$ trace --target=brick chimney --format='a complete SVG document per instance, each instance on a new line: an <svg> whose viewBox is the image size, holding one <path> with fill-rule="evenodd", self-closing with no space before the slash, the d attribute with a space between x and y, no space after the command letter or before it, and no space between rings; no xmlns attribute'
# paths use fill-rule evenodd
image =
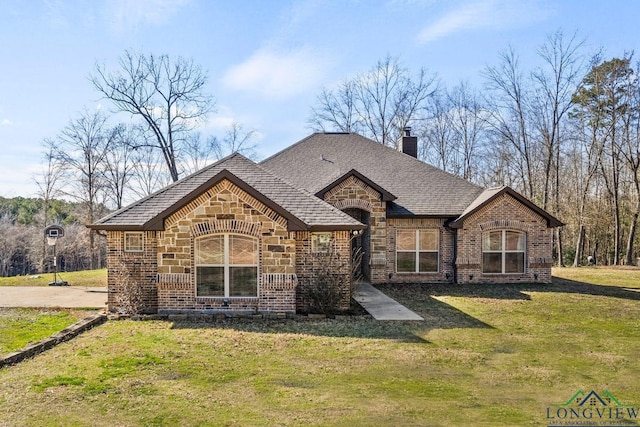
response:
<svg viewBox="0 0 640 427"><path fill-rule="evenodd" d="M415 158L417 158L417 137L410 135L411 127L404 127L403 135L401 139L399 148L402 152Z"/></svg>

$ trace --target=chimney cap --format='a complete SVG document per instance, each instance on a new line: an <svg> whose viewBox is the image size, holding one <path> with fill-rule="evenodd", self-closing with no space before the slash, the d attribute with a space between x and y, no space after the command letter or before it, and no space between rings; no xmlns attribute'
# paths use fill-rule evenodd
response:
<svg viewBox="0 0 640 427"><path fill-rule="evenodd" d="M404 129L404 136L411 136L410 133L411 131L411 127L409 126L405 126Z"/></svg>

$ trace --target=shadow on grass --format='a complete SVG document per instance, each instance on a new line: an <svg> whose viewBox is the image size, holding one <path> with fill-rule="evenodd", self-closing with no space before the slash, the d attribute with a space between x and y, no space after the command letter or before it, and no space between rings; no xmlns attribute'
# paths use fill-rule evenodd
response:
<svg viewBox="0 0 640 427"><path fill-rule="evenodd" d="M411 302L422 295L426 297L433 296L445 296L510 300L531 300L531 296L525 292L535 292L572 293L596 296L603 296L633 300L640 300L640 290L635 290L618 286L599 285L554 277L551 283L527 283L505 284L394 284L375 285L378 289L403 303Z"/></svg>
<svg viewBox="0 0 640 427"><path fill-rule="evenodd" d="M310 319L302 316L292 320L259 320L227 319L218 321L212 320L176 320L172 327L179 329L215 328L230 329L247 332L304 334L315 336L364 338L375 339L391 339L403 342L428 343L423 337L431 330L438 329L471 328L492 328L494 327L436 298L443 296L505 300L531 300L531 296L526 292L542 292L571 293L636 300L640 300L640 292L621 287L597 285L553 277L553 283L547 284L526 283L522 284L387 284L375 286L383 292L423 317L425 321L378 321L367 315L353 316L342 316L335 319Z"/></svg>
<svg viewBox="0 0 640 427"><path fill-rule="evenodd" d="M211 328L231 329L247 332L304 334L308 335L334 337L346 337L372 339L391 339L403 342L422 343L429 343L423 338L430 330L437 329L466 328L491 328L491 326L457 309L422 292L412 298L412 309L424 317L425 321L378 321L368 315L340 316L334 319L311 319L300 315L294 320L289 319L277 320L266 319L258 320L235 319L213 320L196 320L192 319L175 321L172 327L178 329Z"/></svg>

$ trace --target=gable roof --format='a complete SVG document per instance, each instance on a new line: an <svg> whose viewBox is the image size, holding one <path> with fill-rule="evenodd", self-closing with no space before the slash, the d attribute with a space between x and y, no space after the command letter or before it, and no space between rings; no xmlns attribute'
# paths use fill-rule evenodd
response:
<svg viewBox="0 0 640 427"><path fill-rule="evenodd" d="M443 171L396 150L354 133L315 133L306 138L263 161L261 165L275 174L314 194L325 191L353 169L390 195L396 197L394 201L387 203L387 213L388 217L418 216L458 217L482 193L483 189L463 179Z"/></svg>
<svg viewBox="0 0 640 427"><path fill-rule="evenodd" d="M326 192L327 192L347 179L352 176L356 178L364 183L379 193L380 193L382 201L392 201L396 199L396 197L380 186L376 183L371 180L354 169L346 173L331 183L321 190L314 194L322 199L323 199Z"/></svg>
<svg viewBox="0 0 640 427"><path fill-rule="evenodd" d="M89 228L107 230L164 230L164 219L184 206L223 179L229 180L286 219L290 230L349 230L365 228L363 224L304 190L297 189L250 160L239 154L235 153L184 178L156 192L89 225Z"/></svg>
<svg viewBox="0 0 640 427"><path fill-rule="evenodd" d="M465 219L485 206L503 194L507 194L526 206L533 211L545 219L546 219L548 227L558 227L564 225L561 221L554 217L514 190L507 186L502 186L484 190L467 208L457 219L449 224L450 227L455 228L461 228Z"/></svg>

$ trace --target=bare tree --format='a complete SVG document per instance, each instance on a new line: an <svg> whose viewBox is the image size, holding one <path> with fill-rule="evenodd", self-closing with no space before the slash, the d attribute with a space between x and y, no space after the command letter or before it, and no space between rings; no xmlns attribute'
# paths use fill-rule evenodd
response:
<svg viewBox="0 0 640 427"><path fill-rule="evenodd" d="M141 145L133 151L133 165L135 178L130 182L130 190L138 197L144 197L151 194L167 185L172 181L164 166L164 162L159 153L155 148L145 145Z"/></svg>
<svg viewBox="0 0 640 427"><path fill-rule="evenodd" d="M443 92L439 92L430 98L429 109L432 117L421 121L418 130L421 142L419 155L420 159L435 166L440 168L445 171L456 174L460 171L457 168L453 143L454 137L453 138L454 131L451 125L451 113L452 107L447 94Z"/></svg>
<svg viewBox="0 0 640 427"><path fill-rule="evenodd" d="M601 127L602 143L605 147L599 163L601 173L613 206L614 230L612 264L619 264L621 247L621 221L620 184L622 169L622 157L620 127L623 119L630 109L629 100L626 96L633 71L630 67L630 57L612 59L593 66L583 79L580 89L573 95L573 102L581 108L585 118L591 122L597 121Z"/></svg>
<svg viewBox="0 0 640 427"><path fill-rule="evenodd" d="M490 107L491 116L488 122L494 134L493 144L501 146L501 150L506 153L512 153L511 161L517 169L522 188L527 197L534 199L535 164L533 143L531 139L531 129L529 109L527 102L530 97L519 62L519 58L512 47L500 54L500 62L498 66L487 68L484 72L488 90L487 103Z"/></svg>
<svg viewBox="0 0 640 427"><path fill-rule="evenodd" d="M51 140L45 140L44 145L46 149L43 166L39 175L33 177L38 189L38 195L43 199L40 228L43 230L51 224L49 216L50 207L52 200L60 194L59 186L64 174L64 165L57 156L53 148L54 144ZM47 248L46 241L44 237L44 233L41 233L40 240L41 254L39 264L40 271L44 273Z"/></svg>
<svg viewBox="0 0 640 427"><path fill-rule="evenodd" d="M358 132L383 144L396 148L402 131L412 121L422 119L426 111L427 101L437 88L436 77L421 69L416 76L411 76L408 70L395 58L388 56L384 59L379 61L369 72L344 81L335 91L324 89L317 98L317 104L312 110L309 122L312 129L322 131L329 130L347 132Z"/></svg>
<svg viewBox="0 0 640 427"><path fill-rule="evenodd" d="M93 113L86 111L76 119L71 121L61 132L56 141L49 140L49 148L55 155L57 159L65 165L65 169L69 172L65 194L81 202L85 208L84 219L86 224L93 223L102 212L100 208L103 201L101 197L105 186L103 169L106 158L111 148L111 140L106 133L106 116L99 111ZM94 268L95 254L95 230L88 230L91 255L90 268Z"/></svg>
<svg viewBox="0 0 640 427"><path fill-rule="evenodd" d="M119 59L119 70L112 72L107 71L104 65L96 65L94 74L90 79L96 89L106 98L112 101L117 111L129 113L142 119L155 138L153 146L160 150L173 181L179 180L179 164L178 153L187 133L195 128L213 109L213 98L205 93L206 73L190 59L179 57L174 61L167 55L156 56L126 51Z"/></svg>
<svg viewBox="0 0 640 427"><path fill-rule="evenodd" d="M571 108L572 96L584 74L583 67L584 61L579 53L584 42L576 40L575 35L566 42L562 32L558 31L547 38L546 42L538 51L538 55L543 61L543 66L536 69L532 74L532 78L535 89L533 99L534 105L531 111L534 118L534 125L541 141L541 147L544 154L543 165L542 208L558 216L561 204L560 199L560 187L561 147L563 143L561 132L566 114ZM556 255L558 266L563 266L562 229L556 228L555 233ZM553 206L549 207L551 195L553 195Z"/></svg>
<svg viewBox="0 0 640 427"><path fill-rule="evenodd" d="M316 106L312 107L309 124L312 129L320 131L327 131L350 132L361 133L363 130L362 122L358 113L357 104L357 89L358 83L356 79L342 81L337 88L333 91L323 88L321 92L316 99Z"/></svg>
<svg viewBox="0 0 640 427"><path fill-rule="evenodd" d="M110 138L109 147L105 154L102 171L104 178L104 185L107 190L107 197L114 204L116 209L122 208L126 192L131 180L134 176L134 161L133 163L134 151L130 147L135 146L137 139L137 132L135 127L129 127L123 124L121 124L108 131L105 137Z"/></svg>
<svg viewBox="0 0 640 427"><path fill-rule="evenodd" d="M638 221L640 214L640 77L640 63L636 65L634 74L629 83L628 88L627 96L630 108L628 110L628 114L623 115L623 137L621 153L626 163L630 177L631 184L635 197L635 202L631 214L625 254L625 264L630 265L635 265L634 254L634 246Z"/></svg>
<svg viewBox="0 0 640 427"><path fill-rule="evenodd" d="M256 155L256 149L257 145L254 141L257 134L254 129L245 129L245 126L235 121L225 128L225 135L222 141L220 158L233 153L237 152L251 159L255 159Z"/></svg>
<svg viewBox="0 0 640 427"><path fill-rule="evenodd" d="M488 113L476 93L466 83L462 82L449 92L448 97L451 108L449 115L449 120L453 135L453 148L456 152L459 174L464 179L476 181L478 177L474 177L474 173L479 169L479 165L483 156L485 135Z"/></svg>

